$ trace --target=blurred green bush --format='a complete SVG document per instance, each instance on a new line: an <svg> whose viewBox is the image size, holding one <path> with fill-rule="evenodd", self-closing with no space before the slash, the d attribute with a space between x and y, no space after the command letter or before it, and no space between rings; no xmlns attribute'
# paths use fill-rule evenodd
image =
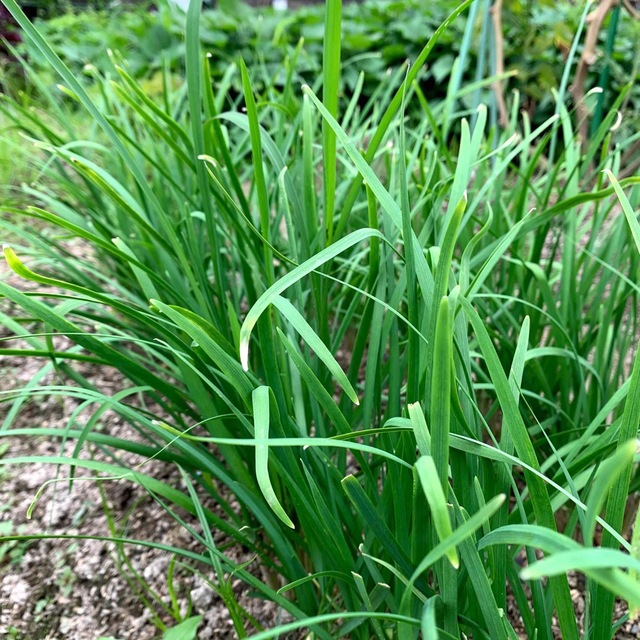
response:
<svg viewBox="0 0 640 640"><path fill-rule="evenodd" d="M106 50L119 50L128 61L129 71L138 78L151 74L167 63L173 71L180 72L183 58L184 14L165 3L143 4L119 4L109 10L70 12L58 17L37 22L38 29L72 70L78 74L89 63L103 72L112 68ZM312 5L283 13L268 9L257 9L235 2L219 4L222 8L204 10L201 22L201 40L209 54L212 77L219 80L232 63L242 57L249 67L262 67L263 76L285 83L282 60L294 57L296 79L312 84L321 72L324 23L324 4ZM427 39L457 5L459 0L444 0L426 5L419 0L368 0L362 3L344 4L342 25L343 93L348 98L355 88L360 72L366 73L362 96L366 100L385 78L389 68L396 68L406 60L414 60ZM525 0L506 0L503 10L505 72L516 72L504 88L521 92L523 105L538 121L548 116L553 102L551 91L559 85L569 47L578 27L583 7L568 0L529 2ZM640 64L640 24L623 13L611 57L604 53L608 22L601 31L600 57L591 68L589 87L594 86L604 66L609 65L609 106L624 85L638 76ZM432 101L445 96L448 77L455 58L459 55L467 20L466 16L450 26L439 42L432 58L433 62L422 77L423 89ZM487 58L472 50L466 57L463 82L491 74L492 69L477 69L477 60ZM476 44L492 28L485 0L479 0L480 7L473 27ZM41 53L32 46L23 43L21 50L35 67L44 71L48 67ZM640 104L640 86L635 86L629 94L629 105L636 113ZM232 80L234 89L240 92L240 78L238 73ZM302 38L303 47L295 51Z"/></svg>

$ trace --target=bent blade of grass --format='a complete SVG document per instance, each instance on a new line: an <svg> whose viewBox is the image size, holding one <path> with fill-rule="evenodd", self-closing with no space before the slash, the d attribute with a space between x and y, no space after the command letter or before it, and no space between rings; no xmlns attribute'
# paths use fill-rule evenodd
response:
<svg viewBox="0 0 640 640"><path fill-rule="evenodd" d="M346 375L326 345L291 302L278 295L273 298L272 303L292 325L310 348L315 352L318 357L327 367L343 390L355 405L359 405L359 400L356 392Z"/></svg>
<svg viewBox="0 0 640 640"><path fill-rule="evenodd" d="M351 426L340 410L332 396L324 387L295 346L278 326L276 330L291 360L298 370L301 378L305 383L309 391L313 396L332 422L336 430L341 434L351 434ZM307 436L307 431L306 425L298 425L301 431L301 435Z"/></svg>
<svg viewBox="0 0 640 640"><path fill-rule="evenodd" d="M523 580L541 579L546 576L555 575L575 570L583 572L589 569L632 569L636 571L640 570L640 560L631 555L612 549L600 547L584 548L555 553L546 558L537 561L521 570L520 574ZM632 593L637 605L640 594L640 583L636 583Z"/></svg>
<svg viewBox="0 0 640 640"><path fill-rule="evenodd" d="M180 431L162 422L158 422L156 426L175 436L168 444L173 444L181 440L200 442L207 442L220 445L230 445L238 447L254 447L259 444L268 446L272 448L277 447L300 448L316 447L321 448L325 447L343 449L350 449L380 456L410 470L413 466L392 453L380 448L364 444L343 442L339 437L331 438L314 437L272 438L265 439L249 438L230 438L203 436L194 436ZM353 435L358 438L358 433ZM164 446L165 450L169 445Z"/></svg>
<svg viewBox="0 0 640 640"><path fill-rule="evenodd" d="M365 550L364 544L359 544L359 550L373 576L375 576L378 580L382 579L380 573L378 572L377 565L385 568L401 583L406 586L409 584L409 580L396 566L377 557L368 554ZM411 593L423 603L428 599L420 590L413 586Z"/></svg>
<svg viewBox="0 0 640 640"><path fill-rule="evenodd" d="M271 638L286 637L288 633L296 630L325 622L331 622L343 620L350 620L356 618L404 623L419 627L420 621L409 616L405 616L389 613L360 611L362 612L341 612L314 616L283 625L273 629L267 630L251 636L253 640L270 640Z"/></svg>
<svg viewBox="0 0 640 640"><path fill-rule="evenodd" d="M580 544L572 539L556 531L536 525L526 524L518 524L516 525L508 525L492 531L479 540L477 549L482 550L497 544L503 544L522 546L529 546L540 549L547 553L554 553L569 550L576 550L581 548Z"/></svg>
<svg viewBox="0 0 640 640"><path fill-rule="evenodd" d="M277 517L288 527L295 529L294 524L284 510L276 495L270 478L268 466L268 444L256 443L255 449L256 477L259 486L265 499ZM260 386L253 391L252 396L255 434L257 439L265 441L269 440L269 429L270 415L269 402L270 388L265 386Z"/></svg>
<svg viewBox="0 0 640 640"><path fill-rule="evenodd" d="M427 455L423 455L416 461L415 468L419 478L425 495L432 513L433 520L437 535L441 542L452 534L451 522L447 505L447 501L441 484L438 472L432 457ZM457 552L455 548L451 548L446 555L452 566L457 569L459 566L459 560Z"/></svg>
<svg viewBox="0 0 640 640"><path fill-rule="evenodd" d="M272 304L274 299L291 286L307 275L311 273L327 262L334 259L339 254L369 238L376 237L385 240L384 236L379 231L372 229L360 229L339 240L332 245L324 249L304 262L281 278L262 294L247 314L240 330L240 359L245 372L249 367L249 346L252 330L264 311Z"/></svg>
<svg viewBox="0 0 640 640"><path fill-rule="evenodd" d="M525 224L519 228L518 238L539 228L545 226L558 215L588 202L596 202L604 199L615 192L613 186L593 191L579 194L571 196L549 207L544 211L535 216L529 216ZM621 187L640 185L640 176L632 176L618 181Z"/></svg>
<svg viewBox="0 0 640 640"><path fill-rule="evenodd" d="M545 475L541 471L530 466L517 457L513 456L482 442L460 435L452 434L451 446L461 451L487 459L501 462L509 466L520 466L556 490L561 496L563 501L570 501L586 513L587 506L572 493ZM627 540L602 518L598 516L596 520L616 541L620 545L631 552L631 546ZM393 424L403 424L398 421L388 421Z"/></svg>
<svg viewBox="0 0 640 640"><path fill-rule="evenodd" d="M421 619L421 629L423 640L439 640L439 636L436 621L436 613L437 597L435 596L428 599L423 608Z"/></svg>
<svg viewBox="0 0 640 640"><path fill-rule="evenodd" d="M375 611L376 606L367 590L365 582L361 575L355 572L352 572L352 577L363 604L366 611ZM379 621L374 619L372 623L373 628L378 640L385 640L386 636L384 635L381 627ZM344 634L348 633L347 629L348 625L345 625L345 629L342 630ZM354 627L349 627L349 630L353 630ZM387 589L389 589L388 585L385 585ZM381 585L379 583L376 588Z"/></svg>
<svg viewBox="0 0 640 640"><path fill-rule="evenodd" d="M288 583L278 589L277 593L284 593L288 591L293 590L302 585L319 579L329 577L341 580L348 584L350 576L347 574L339 571L329 570L322 571L311 574L299 579Z"/></svg>
<svg viewBox="0 0 640 640"><path fill-rule="evenodd" d="M522 579L538 579L574 570L580 571L597 582L599 588L606 589L605 593L618 595L629 600L633 607L640 595L640 582L614 568L619 567L627 568L640 567L640 561L632 556L619 551L605 548L586 548L565 535L534 525L509 525L493 531L479 541L478 548L481 550L495 544L504 544L530 547L542 550L548 557L525 568L521 573ZM606 628L610 628L609 620Z"/></svg>
<svg viewBox="0 0 640 640"><path fill-rule="evenodd" d="M471 269L470 264L474 251L492 227L494 218L491 206L488 203L488 215L486 221L477 233L475 233L464 249L460 262L460 268L458 278L459 284L462 292L466 292L469 286L471 275Z"/></svg>

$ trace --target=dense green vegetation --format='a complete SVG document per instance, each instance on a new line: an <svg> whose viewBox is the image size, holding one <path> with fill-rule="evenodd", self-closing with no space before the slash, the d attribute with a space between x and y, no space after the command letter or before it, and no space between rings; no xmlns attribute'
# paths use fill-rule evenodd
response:
<svg viewBox="0 0 640 640"><path fill-rule="evenodd" d="M220 9L207 9L202 14L200 30L201 44L209 56L210 70L214 81L224 81L230 67L241 57L249 68L262 69L254 83L262 91L262 75L282 89L292 72L296 81L313 84L322 71L324 8L322 3L283 13L269 9L253 10L239 2L223 2ZM143 78L167 65L176 72L184 68L184 14L161 3L156 12L145 11L145 2L134 7L125 4L107 10L70 13L36 23L39 30L60 57L79 76L88 63L104 73L113 72L106 49L122 52L133 76ZM421 0L370 0L344 5L341 35L343 67L340 74L341 92L346 102L357 89L368 99L387 78L389 71L417 58L425 42L458 4L458 0L445 0L426 4ZM582 20L583 5L566 0L532 2L505 0L502 13L504 48L505 91L519 90L522 104L539 124L553 114L555 102L551 91L559 88L571 44ZM495 73L495 62L488 53L495 51L496 39L490 13L491 2L481 0L459 17L435 43L431 61L420 78L422 88L434 102L445 97L454 59L459 58L457 87ZM599 34L600 54L592 67L587 89L600 82L606 88L605 105L608 109L626 83L640 74L640 22L625 14L614 22L610 14ZM50 73L50 66L40 51L27 40L20 50L40 73ZM640 85L635 85L628 96L628 114L640 112ZM478 98L470 94L461 97L462 104L472 108ZM238 73L231 77L233 89L242 91ZM489 86L481 97L485 103L494 100ZM613 34L615 44L610 49L606 42ZM360 89L360 72L366 73Z"/></svg>
<svg viewBox="0 0 640 640"><path fill-rule="evenodd" d="M0 281L0 294L21 310L18 318L2 315L3 326L28 344L19 352L60 374L56 386L30 385L0 396L10 407L0 435L76 442L74 455L46 458L69 474L127 478L148 490L201 544L201 553L165 548L204 572L226 603L239 637L272 638L306 626L319 638L478 638L517 638L513 620L506 617L507 593L514 594L528 638L552 639L554 614L564 639L608 638L622 621L612 620L614 596L640 608L638 536L625 501L639 487L637 437L640 414L640 367L637 353L640 177L617 178L637 138L619 126L617 111L638 88L626 83L587 140L578 135L579 120L567 97L569 76L535 99L548 105L550 118L534 121L523 107L528 93L509 95L504 126L482 100L491 94L490 55L473 54L464 17L472 10L480 21L484 3L444 3L452 15L420 35L409 20L388 36L358 44L355 11L330 0L318 29L320 9L305 9L287 48L304 35L306 44L283 60L267 58L283 32L283 18L202 14L196 1L184 20L184 45L173 22L167 29L169 63L120 47L110 71L87 51L74 58L44 23L37 30L25 20L14 0L2 0L23 26L27 48L24 77L38 90L37 118L29 95L3 101L3 116L47 158L31 155L41 171L22 191L21 205L5 206L4 230L17 240L3 250L12 271L46 289L28 295ZM71 395L94 413L86 423L61 429L13 426L25 401L54 394ZM239 578L290 613L294 623L262 631L237 601L231 582ZM268 43L260 56L232 65L205 56L215 37L242 38L243 26L253 30L253 42ZM186 492L120 463L122 451L178 466ZM113 396L96 389L75 365L81 361L118 368L128 385ZM269 579L234 564L214 542L213 529L255 553ZM587 608L583 631L578 630L566 573L585 573ZM135 442L113 437L99 419L108 408L122 416L139 434ZM412 66L385 75L393 42L409 48ZM353 75L347 59L358 48L382 52L381 60L365 55L364 75ZM91 262L67 249L70 237L91 247ZM65 101L42 78L44 62L62 85ZM87 56L95 64L88 84L76 72ZM84 449L106 452L110 463L79 456ZM369 11L383 20L390 5L369 3ZM478 69L478 82L468 83L456 69ZM24 465L34 458L1 458L0 464ZM17 353L10 340L2 340L0 353ZM436 82L447 86L433 94L425 89ZM599 95L590 93L584 103L593 108ZM68 336L73 346L60 347L59 335Z"/></svg>

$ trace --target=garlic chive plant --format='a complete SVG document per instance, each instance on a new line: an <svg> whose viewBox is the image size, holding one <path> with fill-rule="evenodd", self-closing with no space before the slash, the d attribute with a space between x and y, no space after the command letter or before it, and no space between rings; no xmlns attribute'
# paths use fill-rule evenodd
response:
<svg viewBox="0 0 640 640"><path fill-rule="evenodd" d="M490 110L471 99L495 81L490 77L462 87L453 74L448 100L433 104L416 82L449 24L474 3L467 0L426 40L422 53L366 103L340 92L340 0L328 0L323 73L313 86L300 86L285 67L285 87L257 67L233 66L243 92L212 84L199 37L200 1L191 1L186 20L186 83L176 87L166 75L161 100L149 98L115 51L110 76L94 73L90 89L69 71L12 0L2 0L57 73L66 98L43 91L47 120L39 120L18 102L2 101L2 112L45 157L37 180L24 188L24 207L6 207L2 223L14 238L3 251L10 270L34 284L29 293L0 281L0 294L19 314L2 316L6 331L26 345L18 351L4 338L0 350L53 365L60 381L55 386L31 384L0 396L8 408L0 436L75 442L73 455L37 459L79 474L126 478L147 490L199 543L200 552L160 546L215 580L240 637L276 638L306 627L316 638L517 638L516 627L539 639L584 637L597 640L614 635L613 602L617 595L634 611L640 606L638 532L626 526L625 504L639 485L636 439L640 411L640 367L637 363L640 177L616 179L629 140L618 139L614 127L624 92L584 148L578 138L576 117L559 94L555 117L535 127L513 94L503 128L491 123ZM27 399L69 395L92 412L86 424L57 429L14 424ZM288 612L292 621L273 629L259 629L236 601L231 576ZM180 468L175 484L118 464L120 451ZM214 543L213 530L250 549L271 579L236 564ZM123 388L113 395L93 386L76 364L84 361L119 370ZM96 427L108 408L134 427L140 438L129 442ZM566 574L585 574L586 618L578 625ZM92 124L79 135L64 115L69 110L82 111ZM68 237L88 248L90 261L65 248ZM95 448L113 454L109 463L79 456ZM1 458L2 465L26 465L35 457ZM507 599L517 604L521 621L507 616ZM126 539L117 544L154 544Z"/></svg>

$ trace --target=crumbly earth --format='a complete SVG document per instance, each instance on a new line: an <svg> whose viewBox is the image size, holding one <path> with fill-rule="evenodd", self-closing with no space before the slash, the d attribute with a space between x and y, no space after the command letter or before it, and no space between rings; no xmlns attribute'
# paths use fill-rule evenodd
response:
<svg viewBox="0 0 640 640"><path fill-rule="evenodd" d="M160 640L164 627L173 626L182 616L196 614L204 616L198 635L199 640L237 638L226 607L204 580L180 562L171 569L172 557L164 551L137 545L118 549L113 543L99 540L53 539L30 542L0 542L0 639L21 640ZM125 479L98 482L79 471L71 493L65 480L68 470L39 461L17 466L0 466L0 535L26 534L110 536L108 515L123 536L203 552L185 528L178 526L144 490ZM11 428L64 427L78 408L79 400L64 396L35 398L25 404ZM43 360L0 357L0 394L35 380L47 362ZM45 439L0 438L0 459L60 455L60 443ZM232 584L239 603L266 629L286 620L277 606L253 597L245 585L236 579ZM82 364L80 370L99 390L112 394L124 387L120 374L112 369ZM178 470L166 464L152 460L140 470L186 492ZM118 437L136 438L136 434L114 413L104 413L99 427ZM585 608L583 579L575 574L570 579L578 622L582 623ZM640 617L625 623L615 636L621 640L640 639ZM510 595L506 612L520 638L526 638L516 601ZM233 547L224 552L238 562L250 562L252 556L243 548ZM58 475L62 482L48 485L37 502L31 520L26 514L40 488ZM3 262L0 266L0 277L23 289L26 284L7 272ZM79 456L107 460L103 452L86 448ZM48 372L38 384L59 384L54 373ZM0 403L0 427L10 408L9 403ZM618 602L617 618L625 614L623 604ZM81 425L88 415L85 411L76 417ZM130 456L127 462L132 466L142 461ZM213 533L218 545L228 541ZM63 452L71 454L73 443L68 443ZM249 569L260 575L260 567L249 565ZM3 312L16 312L1 302ZM0 340L10 335L0 327ZM15 339L3 345L19 346ZM200 565L210 580L214 576ZM195 531L200 527L190 519ZM291 634L290 639L303 637Z"/></svg>
<svg viewBox="0 0 640 640"><path fill-rule="evenodd" d="M109 636L124 640L157 638L162 634L152 619L157 615L164 624L171 624L171 617L162 612L163 605L153 603L153 595L145 594L151 605L148 609L136 594L136 583L128 584L127 576L133 577L134 569L164 603L168 604L167 573L171 558L166 552L134 546L122 550L126 557L118 554L113 544L96 540L54 540L15 544L5 552L0 589L2 608L0 634L33 640L61 638L88 640ZM56 475L55 467L41 462L7 469L0 485L0 501L4 506L3 520L17 533L35 533L109 536L109 530L99 486L94 480L77 480L70 494L66 482L47 488L38 502L31 520L26 519L27 510L39 488ZM126 537L151 540L176 547L196 548L187 531L174 524L151 498L126 479L101 483L110 509L115 519L125 525ZM190 598L196 612L206 613L208 633L202 632L201 638L235 638L226 612L209 587L178 567L173 578L181 613L185 614ZM45 401L28 408L20 419L20 425L63 426L75 408L75 401L66 399ZM59 455L60 445L45 440L21 440L11 439L6 457ZM168 478L162 465L156 464L144 469L146 473L179 486L179 477ZM126 427L118 423L118 416L108 416L111 433L124 435ZM117 384L118 377L107 372L99 381L102 388Z"/></svg>

